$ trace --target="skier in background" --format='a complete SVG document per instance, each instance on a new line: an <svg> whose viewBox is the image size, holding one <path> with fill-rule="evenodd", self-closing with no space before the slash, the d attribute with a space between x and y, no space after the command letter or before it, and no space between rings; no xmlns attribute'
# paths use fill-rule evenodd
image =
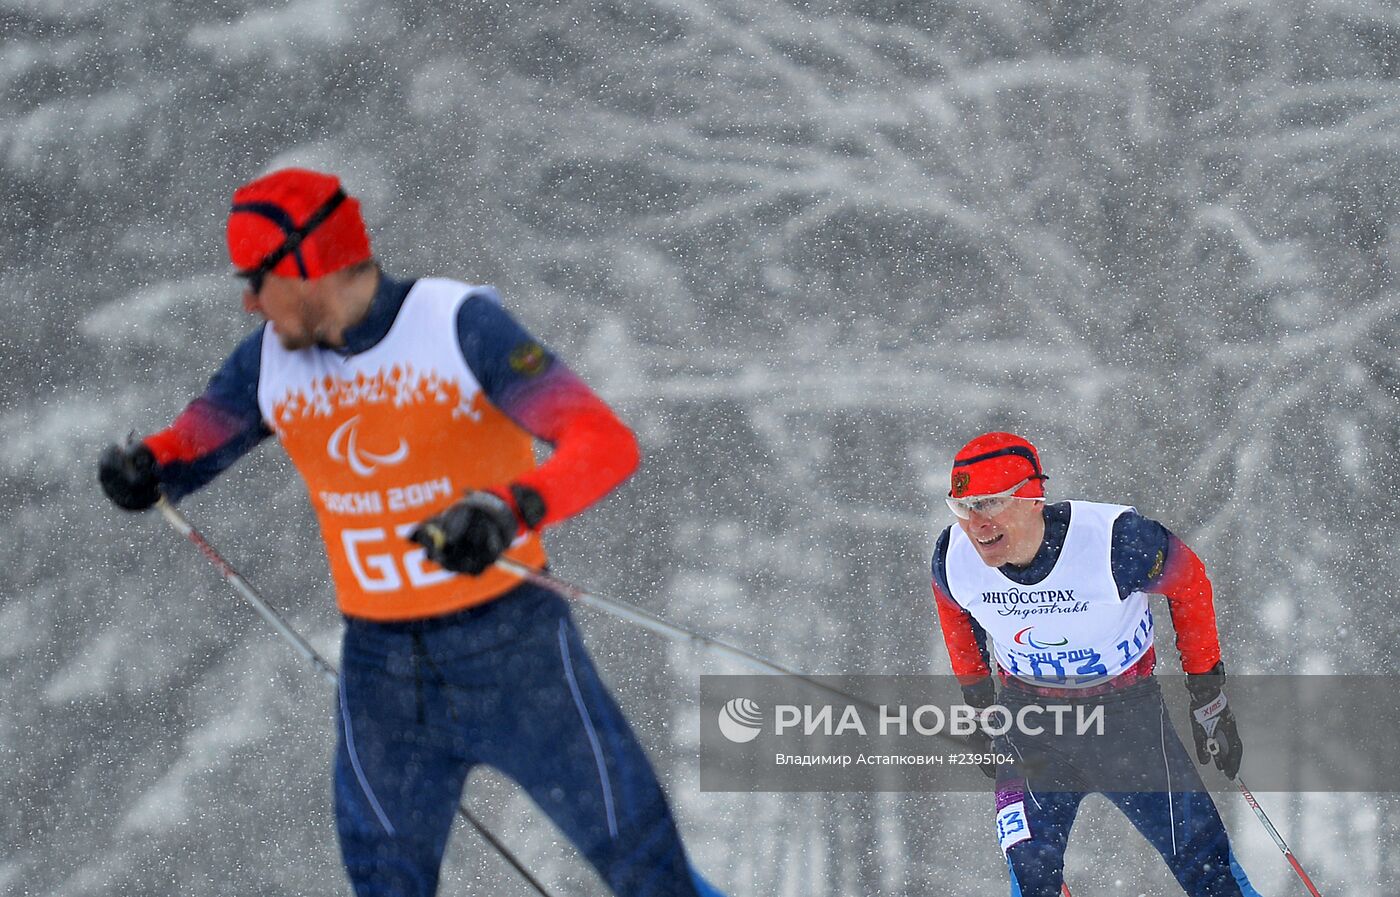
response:
<svg viewBox="0 0 1400 897"><path fill-rule="evenodd" d="M442 279L398 280L384 275L373 258L358 204L332 175L284 168L237 189L226 227L230 256L244 284L243 306L266 322L238 345L198 398L167 428L136 442L108 447L100 460L100 484L114 503L132 512L184 496L204 485L268 436L276 434L302 476L317 514L345 622L334 772L335 815L344 865L358 897L426 897L436 892L441 860L466 777L476 764L491 765L517 781L587 858L617 895L716 895L690 867L664 795L643 750L600 679L561 597L492 566L502 556L539 569L547 562L539 534L599 500L634 471L640 458L634 435L586 385L503 310L493 289ZM551 458L537 468L532 450L536 438L553 446Z"/></svg>
<svg viewBox="0 0 1400 897"><path fill-rule="evenodd" d="M958 521L940 534L932 560L933 592L943 636L967 703L982 710L996 703L1015 713L1027 705L1079 703L1104 708L1105 734L1027 734L1014 728L988 744L1014 761L982 768L996 779L996 820L999 840L1010 868L1012 897L1055 897L1061 893L1065 847L1080 803L1089 792L1102 791L1163 856L1182 887L1193 897L1258 897L1235 858L1217 810L1170 723L1153 670L1155 661L1150 593L1166 596L1187 681L1197 758L1234 778L1243 755L1234 715L1227 702L1211 585L1199 557L1164 526L1124 506L1075 501L1046 504L1040 455L1030 442L1011 433L991 432L971 440L954 457L948 502Z"/></svg>

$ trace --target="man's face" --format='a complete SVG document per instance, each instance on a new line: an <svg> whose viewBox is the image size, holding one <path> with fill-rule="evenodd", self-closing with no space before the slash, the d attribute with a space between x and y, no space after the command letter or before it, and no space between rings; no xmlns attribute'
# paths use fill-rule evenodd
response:
<svg viewBox="0 0 1400 897"><path fill-rule="evenodd" d="M1008 563L1023 566L1029 564L1034 558L1044 537L1043 500L1015 499L995 516L974 510L967 519L958 518L958 524L971 541L979 556L987 566L998 567Z"/></svg>
<svg viewBox="0 0 1400 897"><path fill-rule="evenodd" d="M325 322L319 303L308 288L308 281L268 274L265 278L260 291L254 294L251 288L245 287L242 298L245 311L259 315L274 326L280 342L287 349L293 351L313 346L319 342Z"/></svg>

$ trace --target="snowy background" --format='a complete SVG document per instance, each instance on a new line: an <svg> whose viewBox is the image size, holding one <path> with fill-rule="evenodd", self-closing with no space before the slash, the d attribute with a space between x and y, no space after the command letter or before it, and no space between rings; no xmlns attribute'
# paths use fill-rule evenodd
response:
<svg viewBox="0 0 1400 897"><path fill-rule="evenodd" d="M0 0L0 374L0 508L0 895L346 895L330 815L331 694L158 518L115 512L97 491L94 460L103 443L168 422L249 328L223 250L222 226L231 188L271 167L297 162L338 171L361 200L387 270L496 283L510 308L614 403L643 439L645 469L605 505L553 535L558 573L814 673L946 672L928 591L927 553L949 516L941 503L950 453L985 428L1016 428L1040 444L1055 495L1131 502L1186 537L1212 570L1227 661L1235 673L1395 672L1400 370L1396 356L1400 246L1400 12L1381 0L972 0L785 2L629 0L528 3ZM595 655L660 768L699 866L734 895L1005 894L987 795L701 795L696 776L698 675L743 671L610 620L580 613ZM280 449L267 444L185 508L321 649L334 653L339 628L310 508ZM1263 801L1328 896L1385 894L1400 883L1393 797L1270 794ZM1077 896L1179 894L1158 857L1097 799L1085 805L1067 861ZM602 886L530 803L498 777L473 778L469 801L560 895L599 895ZM442 894L529 894L468 830L451 846ZM1241 799L1223 805L1244 865L1267 895L1303 893ZM1163 631L1163 666L1177 663Z"/></svg>

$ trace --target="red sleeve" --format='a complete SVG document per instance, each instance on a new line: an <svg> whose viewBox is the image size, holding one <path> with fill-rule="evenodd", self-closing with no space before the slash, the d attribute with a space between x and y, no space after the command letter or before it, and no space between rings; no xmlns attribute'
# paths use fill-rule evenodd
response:
<svg viewBox="0 0 1400 897"><path fill-rule="evenodd" d="M990 675L990 669L974 631L971 615L943 592L935 581L933 589L940 626L949 655L953 673L965 686Z"/></svg>
<svg viewBox="0 0 1400 897"><path fill-rule="evenodd" d="M250 427L242 426L243 421L222 411L205 397L195 399L166 429L147 436L143 441L150 448L158 463L164 465L180 462L192 462L211 454L243 435Z"/></svg>
<svg viewBox="0 0 1400 897"><path fill-rule="evenodd" d="M1161 571L1147 590L1161 594L1167 598L1183 668L1186 673L1202 673L1211 669L1222 658L1213 603L1213 590L1202 561L1185 543L1173 535L1169 539L1167 555Z"/></svg>
<svg viewBox="0 0 1400 897"><path fill-rule="evenodd" d="M206 484L271 434L262 420L257 400L262 332L261 328L243 340L211 379L204 393L189 404L170 426L144 439L159 464L161 487L167 498L176 501Z"/></svg>
<svg viewBox="0 0 1400 897"><path fill-rule="evenodd" d="M580 512L595 503L632 474L640 463L640 451L634 434L597 395L563 365L555 365L512 410L519 421L534 436L552 444L554 450L546 462L515 481L533 489L544 499L546 513L539 527L555 524Z"/></svg>

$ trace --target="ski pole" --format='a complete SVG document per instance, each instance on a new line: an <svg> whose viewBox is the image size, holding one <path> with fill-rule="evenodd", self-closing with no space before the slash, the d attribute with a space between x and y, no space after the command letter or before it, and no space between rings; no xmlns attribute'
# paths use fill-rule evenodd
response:
<svg viewBox="0 0 1400 897"><path fill-rule="evenodd" d="M495 561L495 566L541 587L557 592L574 601L636 624L648 630L671 638L696 644L738 660L758 670L791 677L831 694L873 710L880 709L868 700L852 695L818 680L722 640L683 628L635 605L620 600L597 595L551 575L502 556Z"/></svg>
<svg viewBox="0 0 1400 897"><path fill-rule="evenodd" d="M208 559L235 591L249 603L303 659L310 663L328 682L335 684L338 680L338 673L285 619L232 565L221 556L213 546L172 503L162 496L155 505L167 521L178 533L188 539ZM457 808L458 814L542 897L553 897L512 852L461 802Z"/></svg>
<svg viewBox="0 0 1400 897"><path fill-rule="evenodd" d="M1236 776L1234 782L1243 796L1297 875L1313 897L1321 897L1320 892L1301 866L1289 847L1248 788L1240 777Z"/></svg>
<svg viewBox="0 0 1400 897"><path fill-rule="evenodd" d="M879 712L880 708L870 700L844 691L817 679L722 640L686 629L635 605L618 599L601 596L546 573L502 556L494 562L496 567L541 587L554 591L581 604L636 624L652 632L713 650L761 671L791 677L829 694L851 702L871 711ZM964 749L969 745L960 738L940 731L935 736Z"/></svg>
<svg viewBox="0 0 1400 897"><path fill-rule="evenodd" d="M633 604L595 594L551 575L502 556L495 561L496 566L512 574L583 604L637 624L651 631L673 638L691 642L733 657L763 671L795 677L821 688L830 688L786 667L722 640L687 630Z"/></svg>
<svg viewBox="0 0 1400 897"><path fill-rule="evenodd" d="M1281 835L1272 823L1252 793L1246 786L1242 778L1236 775L1232 780L1255 814L1291 866L1313 897L1321 897L1320 893L1302 867ZM1208 738L1206 744L1207 751L1212 758L1220 752L1219 742L1214 738Z"/></svg>

